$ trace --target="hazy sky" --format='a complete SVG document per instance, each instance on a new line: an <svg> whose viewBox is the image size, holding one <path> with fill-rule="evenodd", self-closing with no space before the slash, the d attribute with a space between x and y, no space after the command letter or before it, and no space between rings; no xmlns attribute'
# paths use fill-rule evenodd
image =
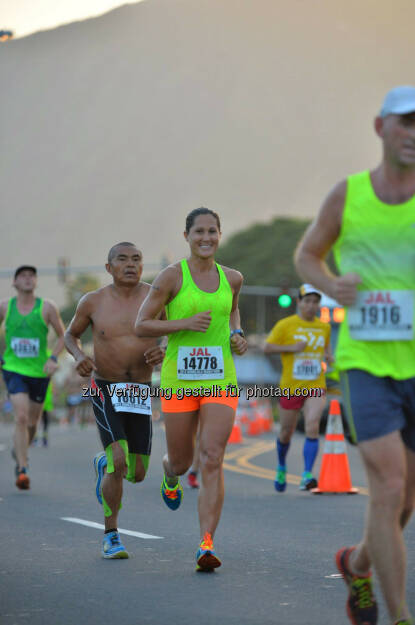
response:
<svg viewBox="0 0 415 625"><path fill-rule="evenodd" d="M118 6L125 4L130 4L140 1L118 0L0 0L0 29L4 28L13 30L16 37L24 36L36 31L50 29L62 24L102 14Z"/></svg>

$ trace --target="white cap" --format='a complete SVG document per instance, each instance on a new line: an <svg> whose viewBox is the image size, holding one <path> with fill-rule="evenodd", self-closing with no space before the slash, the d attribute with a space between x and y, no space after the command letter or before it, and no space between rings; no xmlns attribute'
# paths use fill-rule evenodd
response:
<svg viewBox="0 0 415 625"><path fill-rule="evenodd" d="M299 297L301 298L307 295L311 294L315 294L319 296L321 299L322 293L310 284L305 284L301 285L299 291Z"/></svg>
<svg viewBox="0 0 415 625"><path fill-rule="evenodd" d="M407 86L398 86L389 91L386 95L380 112L380 117L385 117L390 114L404 115L415 111L415 86L405 85Z"/></svg>

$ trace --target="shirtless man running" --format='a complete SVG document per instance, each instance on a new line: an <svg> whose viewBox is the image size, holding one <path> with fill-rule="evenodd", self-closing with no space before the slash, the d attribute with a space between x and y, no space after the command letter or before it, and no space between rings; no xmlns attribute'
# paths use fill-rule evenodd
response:
<svg viewBox="0 0 415 625"><path fill-rule="evenodd" d="M112 276L114 283L87 294L80 300L75 314L65 334L65 346L75 359L77 372L84 377L92 375L90 392L99 433L105 452L95 455L94 462L97 477L96 492L99 503L103 505L105 518L105 532L102 548L103 558L128 558L128 554L121 542L117 527L118 512L121 505L124 477L134 483L143 481L147 470L151 451L152 431L150 386L153 366L162 361L163 351L157 345L156 339L141 339L134 334L134 325L138 311L150 288L149 284L140 281L143 269L142 254L133 243L125 242L114 245L109 251L106 269ZM90 324L93 328L94 359L83 353L79 339Z"/></svg>

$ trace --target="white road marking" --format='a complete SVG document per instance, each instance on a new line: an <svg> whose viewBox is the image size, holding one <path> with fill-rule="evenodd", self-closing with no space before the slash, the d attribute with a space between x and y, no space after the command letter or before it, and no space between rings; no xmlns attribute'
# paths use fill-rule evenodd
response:
<svg viewBox="0 0 415 625"><path fill-rule="evenodd" d="M342 578L343 576L343 575L339 573L337 574L326 575L325 578L330 578L330 579L334 578L334 579L338 578Z"/></svg>
<svg viewBox="0 0 415 625"><path fill-rule="evenodd" d="M97 529L104 530L105 526L101 524L94 522L77 518L67 517L62 517L61 520L70 522ZM119 528L118 530L120 534L124 534L126 535L133 536L144 539L163 539L163 537L156 536L129 530Z"/></svg>

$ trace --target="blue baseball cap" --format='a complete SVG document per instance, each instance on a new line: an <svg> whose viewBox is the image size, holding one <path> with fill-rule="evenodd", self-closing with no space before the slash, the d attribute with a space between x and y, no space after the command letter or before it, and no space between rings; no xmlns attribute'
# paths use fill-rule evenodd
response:
<svg viewBox="0 0 415 625"><path fill-rule="evenodd" d="M415 112L415 86L406 85L404 86L398 86L392 89L386 94L380 113L380 117L385 117L390 114L403 115L410 113Z"/></svg>

